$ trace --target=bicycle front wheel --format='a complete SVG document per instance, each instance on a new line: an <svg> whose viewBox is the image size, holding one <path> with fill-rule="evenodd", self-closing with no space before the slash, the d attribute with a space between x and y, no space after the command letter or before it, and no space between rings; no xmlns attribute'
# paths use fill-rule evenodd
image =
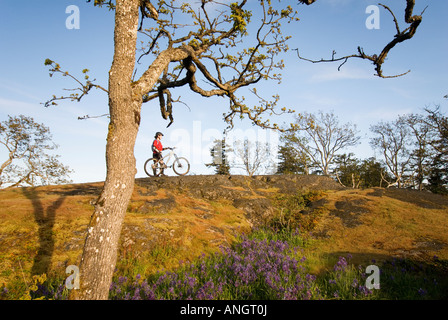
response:
<svg viewBox="0 0 448 320"><path fill-rule="evenodd" d="M178 157L173 163L173 171L178 175L185 175L189 172L190 168L190 165L187 159L182 157Z"/></svg>
<svg viewBox="0 0 448 320"><path fill-rule="evenodd" d="M144 165L144 170L147 175L151 177L155 177L159 176L162 171L163 170L162 165L158 160L157 158L151 158L147 160Z"/></svg>

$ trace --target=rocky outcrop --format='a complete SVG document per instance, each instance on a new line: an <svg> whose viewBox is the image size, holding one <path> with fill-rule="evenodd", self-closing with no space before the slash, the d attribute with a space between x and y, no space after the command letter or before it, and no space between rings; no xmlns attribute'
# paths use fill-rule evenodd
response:
<svg viewBox="0 0 448 320"><path fill-rule="evenodd" d="M227 201L236 208L243 210L252 226L256 226L261 224L274 214L274 209L268 196L274 193L293 194L300 191L321 190L337 190L342 188L339 184L329 177L313 175L268 175L248 177L249 176L237 176L213 175L211 176L193 176L146 178L136 179L136 184L146 191L142 191L148 195L155 194L157 190L165 189L170 192L183 193L191 197L208 201ZM162 213L167 212L175 207L175 200L171 197L167 197L169 198L153 200L140 207L138 211L144 213L155 208Z"/></svg>
<svg viewBox="0 0 448 320"><path fill-rule="evenodd" d="M162 177L154 178L144 178L136 179L136 184L147 189L150 193L162 188L169 190L186 192L192 196L203 198L208 200L225 199L232 200L256 194L264 196L270 190L276 189L279 193L295 193L301 190L337 190L342 188L339 184L329 177L313 175L265 175L249 177L248 176L218 175L201 176Z"/></svg>

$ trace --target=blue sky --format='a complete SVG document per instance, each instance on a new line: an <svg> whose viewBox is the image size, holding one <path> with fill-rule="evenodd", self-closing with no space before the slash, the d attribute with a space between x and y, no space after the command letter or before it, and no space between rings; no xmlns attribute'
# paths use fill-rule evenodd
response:
<svg viewBox="0 0 448 320"><path fill-rule="evenodd" d="M43 60L50 58L75 75L81 75L81 70L87 68L100 85L107 87L107 77L113 55L113 12L97 8L84 1L22 1L0 0L0 121L7 119L7 115L27 114L50 128L63 163L75 171L71 177L74 182L91 182L105 180L105 143L108 119L101 118L84 121L77 120L78 116L89 115L93 116L107 113L107 94L98 90L87 96L79 103L66 101L55 107L45 108L40 104L54 95L64 94L63 88L70 88L74 83L58 75L50 79ZM282 84L273 82L261 84L256 90L267 98L275 94L280 94L279 108L285 106L298 111L334 111L341 121L356 123L363 137L362 144L350 150L363 159L374 155L368 143L369 126L383 120L391 120L401 113L420 112L423 107L438 104L447 112L448 100L442 97L448 93L447 79L448 63L446 59L448 23L444 15L448 12L448 0L416 0L415 13L419 13L427 6L422 23L414 38L394 48L383 67L385 75L399 74L411 70L406 76L392 79L375 78L373 65L367 61L351 60L338 71L338 64L313 64L299 60L292 50L282 57L285 61ZM396 32L389 12L380 9L380 29L369 30L366 26L366 7L379 4L371 0L319 0L312 6L295 5L295 0L290 3L299 10L300 23L286 26L285 32L293 36L289 43L289 48L298 48L303 56L311 58L329 58L334 49L338 55L353 54L359 45L369 54L378 53ZM206 99L190 93L186 87L172 92L175 97L179 96L187 105L175 104L175 123L167 130L167 122L161 118L157 101L143 105L141 126L135 149L138 170L137 177L144 177L143 163L150 155L149 148L155 131L165 132L164 146L179 146L179 153L191 159L193 175L211 173L203 164L209 161L209 147L214 138L219 138L225 126L221 116L229 104L223 99ZM246 121L237 121L235 135L275 143L277 137L276 133L259 130ZM69 5L77 5L80 11L80 29L66 29L66 19L71 15L65 11ZM384 4L389 5L395 12L402 28L407 27L403 21L405 0L384 0ZM151 62L147 60L137 68L140 72ZM289 117L274 119L279 123L291 121ZM247 99L255 104L258 100L245 93ZM0 150L0 163L5 156L4 150Z"/></svg>

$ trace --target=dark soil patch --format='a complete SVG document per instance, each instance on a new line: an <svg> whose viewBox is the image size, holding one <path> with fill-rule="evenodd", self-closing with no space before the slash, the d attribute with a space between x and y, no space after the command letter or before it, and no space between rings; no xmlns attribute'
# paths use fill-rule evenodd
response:
<svg viewBox="0 0 448 320"><path fill-rule="evenodd" d="M343 225L348 228L353 228L363 224L359 218L361 214L362 215L370 212L371 211L364 206L369 202L365 199L361 199L351 200L343 197L343 199L335 203L336 210L331 211L330 214L340 218Z"/></svg>

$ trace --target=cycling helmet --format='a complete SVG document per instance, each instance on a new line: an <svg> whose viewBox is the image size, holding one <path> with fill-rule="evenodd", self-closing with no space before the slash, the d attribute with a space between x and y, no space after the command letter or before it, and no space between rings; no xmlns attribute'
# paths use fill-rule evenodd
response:
<svg viewBox="0 0 448 320"><path fill-rule="evenodd" d="M160 132L156 132L155 137L156 139L159 135L164 136L161 132Z"/></svg>

